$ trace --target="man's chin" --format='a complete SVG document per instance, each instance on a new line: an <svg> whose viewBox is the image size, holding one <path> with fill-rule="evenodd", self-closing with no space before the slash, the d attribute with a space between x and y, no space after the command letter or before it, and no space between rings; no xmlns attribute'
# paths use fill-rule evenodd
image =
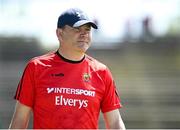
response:
<svg viewBox="0 0 180 130"><path fill-rule="evenodd" d="M86 52L88 50L89 46L89 44L82 44L78 46L78 49L83 52Z"/></svg>

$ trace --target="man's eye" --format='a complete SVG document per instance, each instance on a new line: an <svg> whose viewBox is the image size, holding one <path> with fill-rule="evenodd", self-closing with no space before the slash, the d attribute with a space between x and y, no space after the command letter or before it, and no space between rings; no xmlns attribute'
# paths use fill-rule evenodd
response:
<svg viewBox="0 0 180 130"><path fill-rule="evenodd" d="M91 28L86 28L86 31L91 31Z"/></svg>
<svg viewBox="0 0 180 130"><path fill-rule="evenodd" d="M79 32L81 30L78 28L74 28L74 31Z"/></svg>

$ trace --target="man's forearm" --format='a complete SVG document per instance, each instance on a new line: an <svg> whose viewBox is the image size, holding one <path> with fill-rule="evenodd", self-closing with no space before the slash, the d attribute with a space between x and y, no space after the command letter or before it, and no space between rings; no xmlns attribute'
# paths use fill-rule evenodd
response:
<svg viewBox="0 0 180 130"><path fill-rule="evenodd" d="M123 121L119 112L119 110L114 110L106 113L104 113L104 117L106 125L106 128L109 129L118 129L125 130L126 129Z"/></svg>
<svg viewBox="0 0 180 130"><path fill-rule="evenodd" d="M9 127L9 129L26 129L28 126L29 120L24 121L24 120L15 119L13 118L11 123Z"/></svg>
<svg viewBox="0 0 180 130"><path fill-rule="evenodd" d="M31 108L25 105L24 105L17 101L15 111L9 127L11 129L26 129L28 126L29 121L31 112Z"/></svg>

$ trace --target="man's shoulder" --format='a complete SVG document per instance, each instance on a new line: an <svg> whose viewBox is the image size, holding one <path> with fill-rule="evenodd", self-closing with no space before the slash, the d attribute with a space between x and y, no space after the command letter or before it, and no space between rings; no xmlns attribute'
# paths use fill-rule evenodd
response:
<svg viewBox="0 0 180 130"><path fill-rule="evenodd" d="M55 57L56 56L55 51L51 51L53 52L49 52L45 54L38 56L35 57L30 60L29 63L32 64L30 63L35 64L46 63L52 61Z"/></svg>
<svg viewBox="0 0 180 130"><path fill-rule="evenodd" d="M92 57L88 55L86 55L86 58L90 65L94 68L98 70L102 70L107 69L107 66L103 63L95 58Z"/></svg>

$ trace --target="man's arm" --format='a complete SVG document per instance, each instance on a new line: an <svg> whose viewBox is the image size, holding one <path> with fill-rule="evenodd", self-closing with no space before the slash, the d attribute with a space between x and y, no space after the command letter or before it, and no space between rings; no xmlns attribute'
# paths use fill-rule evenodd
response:
<svg viewBox="0 0 180 130"><path fill-rule="evenodd" d="M30 117L31 112L31 108L27 106L22 104L18 101L17 101L14 114L10 125L9 128L12 129L24 129L28 127L28 125Z"/></svg>
<svg viewBox="0 0 180 130"><path fill-rule="evenodd" d="M125 130L125 126L121 117L120 113L118 109L114 110L113 110L109 112L104 113L104 118L107 130L108 129L118 129Z"/></svg>

